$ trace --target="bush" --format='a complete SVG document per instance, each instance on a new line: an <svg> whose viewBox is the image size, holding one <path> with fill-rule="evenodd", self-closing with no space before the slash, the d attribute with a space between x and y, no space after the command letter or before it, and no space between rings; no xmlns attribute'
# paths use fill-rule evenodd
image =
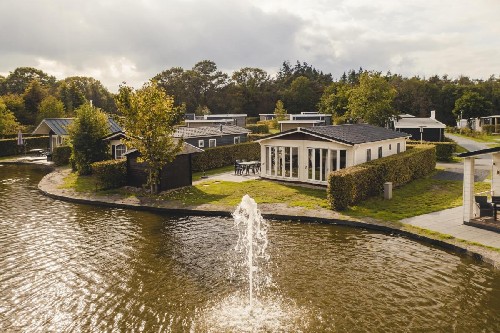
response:
<svg viewBox="0 0 500 333"><path fill-rule="evenodd" d="M383 186L385 182L392 182L394 187L400 186L416 179L421 178L429 174L435 169L436 161L435 145L416 145L402 153L383 158L330 173L328 179L327 198L333 210L346 210L348 206L356 203L369 197L379 195L383 192Z"/></svg>
<svg viewBox="0 0 500 333"><path fill-rule="evenodd" d="M259 121L259 117L247 117L246 120L247 125L250 124L255 124Z"/></svg>
<svg viewBox="0 0 500 333"><path fill-rule="evenodd" d="M247 142L245 143L209 148L202 153L197 154L192 156L192 171L204 171L226 166L234 164L235 159L260 160L260 144L256 142Z"/></svg>
<svg viewBox="0 0 500 333"><path fill-rule="evenodd" d="M71 147L69 146L61 146L54 148L52 154L52 160L56 166L60 166L69 164L71 153Z"/></svg>
<svg viewBox="0 0 500 333"><path fill-rule="evenodd" d="M109 160L91 163L92 174L96 177L100 189L106 189L117 188L122 186L126 184L127 171L126 166L126 159L120 160Z"/></svg>
<svg viewBox="0 0 500 333"><path fill-rule="evenodd" d="M437 161L444 162L448 162L453 160L453 156L457 149L457 143L451 140L447 141L449 140L441 142L426 142L426 144L430 144L435 145L436 149L436 157ZM419 144L419 141L409 141L406 143L410 144L415 145Z"/></svg>
<svg viewBox="0 0 500 333"><path fill-rule="evenodd" d="M252 131L253 134L265 134L269 133L269 126L266 124L250 124L252 125L247 125L246 128Z"/></svg>
<svg viewBox="0 0 500 333"><path fill-rule="evenodd" d="M494 131L495 133L495 125L483 125L482 128L482 132L486 134L491 135Z"/></svg>
<svg viewBox="0 0 500 333"><path fill-rule="evenodd" d="M17 135L15 139L0 139L0 157L4 156L8 156L22 154L24 153L24 146L17 146ZM26 151L29 151L31 149L46 149L49 145L49 136L43 136L41 137L27 137L23 138L26 142Z"/></svg>

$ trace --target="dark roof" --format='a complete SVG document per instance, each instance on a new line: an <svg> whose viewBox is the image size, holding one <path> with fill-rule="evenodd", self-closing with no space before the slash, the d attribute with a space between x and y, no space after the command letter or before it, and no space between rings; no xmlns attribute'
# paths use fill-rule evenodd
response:
<svg viewBox="0 0 500 333"><path fill-rule="evenodd" d="M493 147L495 148L490 148L474 151L467 152L463 153L457 154L458 157L469 157L476 156L493 153L498 152L500 152L500 147Z"/></svg>
<svg viewBox="0 0 500 333"><path fill-rule="evenodd" d="M43 131L41 128L44 124L57 135L68 135L67 126L73 122L74 118L46 118L38 125L33 134L49 134L47 133L37 133L39 130ZM120 126L112 119L108 118L111 133L121 132L122 130Z"/></svg>
<svg viewBox="0 0 500 333"><path fill-rule="evenodd" d="M180 155L191 154L204 152L204 150L194 146L188 143L184 142L183 142L181 151L177 154ZM137 149L134 148L129 150L123 155L126 155L131 154L136 152L138 153Z"/></svg>
<svg viewBox="0 0 500 333"><path fill-rule="evenodd" d="M208 137L224 135L232 135L247 134L252 131L246 129L239 126L229 125L221 125L219 126L215 126L189 127L178 127L174 133L174 137L190 138L203 137Z"/></svg>
<svg viewBox="0 0 500 333"><path fill-rule="evenodd" d="M258 140L259 141L267 140L272 138L279 137L293 133L300 132L316 136L328 140L335 141L351 145L400 138L405 138L410 137L410 135L402 132L398 132L388 129L376 126L365 124L344 124L342 125L338 125L320 126L304 128L300 127Z"/></svg>
<svg viewBox="0 0 500 333"><path fill-rule="evenodd" d="M128 137L127 136L124 132L115 132L117 133L113 133L103 138L102 140L108 141L112 140L116 140L124 138Z"/></svg>

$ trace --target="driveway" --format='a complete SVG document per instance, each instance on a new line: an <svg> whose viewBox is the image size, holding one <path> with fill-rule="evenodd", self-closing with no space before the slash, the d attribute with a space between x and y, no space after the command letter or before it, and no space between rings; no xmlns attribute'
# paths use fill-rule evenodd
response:
<svg viewBox="0 0 500 333"><path fill-rule="evenodd" d="M469 151L475 151L490 148L486 143L483 143L479 142L449 133L445 133L445 136L455 141L459 145L463 147ZM489 154L488 154L477 157L477 159L488 160L492 161L491 160L491 155Z"/></svg>

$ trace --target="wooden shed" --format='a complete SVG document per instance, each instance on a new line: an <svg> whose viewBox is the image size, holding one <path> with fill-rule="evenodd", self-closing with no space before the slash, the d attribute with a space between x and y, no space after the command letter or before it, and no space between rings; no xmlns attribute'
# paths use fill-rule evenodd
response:
<svg viewBox="0 0 500 333"><path fill-rule="evenodd" d="M191 160L192 154L203 152L204 151L187 143L183 143L182 151L178 154L174 160L162 169L160 178L159 191L162 191L192 185L192 165ZM127 161L127 185L131 186L140 187L144 184L146 184L148 175L147 172L146 164L142 162L138 162L138 158L140 154L137 150L133 149L125 154Z"/></svg>

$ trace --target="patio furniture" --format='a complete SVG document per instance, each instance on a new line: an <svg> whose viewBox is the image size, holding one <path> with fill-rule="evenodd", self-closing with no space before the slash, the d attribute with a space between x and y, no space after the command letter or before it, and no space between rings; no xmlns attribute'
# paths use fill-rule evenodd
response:
<svg viewBox="0 0 500 333"><path fill-rule="evenodd" d="M497 217L498 205L500 205L500 196L492 196L493 215L494 220L497 220Z"/></svg>
<svg viewBox="0 0 500 333"><path fill-rule="evenodd" d="M479 213L479 217L487 217L485 216L494 217L495 219L494 212L496 213L496 209L494 209L494 205L493 204L488 202L487 200L487 196L475 196L475 201L477 209L478 207Z"/></svg>
<svg viewBox="0 0 500 333"><path fill-rule="evenodd" d="M257 169L260 171L260 161L248 161L250 162L242 161L244 162L239 163L243 168L243 172L244 170L247 175L251 172L249 171L252 170L252 173L255 174Z"/></svg>
<svg viewBox="0 0 500 333"><path fill-rule="evenodd" d="M245 168L241 165L239 160L236 160L234 164L235 170L235 175L241 175L243 174L243 170Z"/></svg>

